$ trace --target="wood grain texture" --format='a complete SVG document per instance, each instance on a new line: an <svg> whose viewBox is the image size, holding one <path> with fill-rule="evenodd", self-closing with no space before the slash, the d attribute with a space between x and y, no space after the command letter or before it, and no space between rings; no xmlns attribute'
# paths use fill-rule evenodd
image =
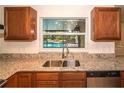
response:
<svg viewBox="0 0 124 93"><path fill-rule="evenodd" d="M44 73L40 72L42 73L36 73L36 79L37 81L46 80L58 80L59 78L59 73L54 72L56 73L49 73L51 72L46 73L48 72Z"/></svg>
<svg viewBox="0 0 124 93"><path fill-rule="evenodd" d="M62 83L62 87L67 88L77 88L86 87L86 82L84 81L76 81L72 80L74 81L63 81Z"/></svg>
<svg viewBox="0 0 124 93"><path fill-rule="evenodd" d="M48 88L55 87L53 88L59 87L59 81L36 81L36 87L47 88Z"/></svg>
<svg viewBox="0 0 124 93"><path fill-rule="evenodd" d="M32 81L33 83L32 77L32 73L19 73L18 76L18 87L32 87Z"/></svg>
<svg viewBox="0 0 124 93"><path fill-rule="evenodd" d="M30 87L30 88L34 87L47 88L54 88L59 87L57 88L64 87L86 87L86 72L79 71L81 72L75 71L63 71L65 72L57 71L40 71L36 72L38 71L32 72L24 71L22 72L18 72L16 73L12 76L7 79L8 81L5 85L4 87L17 87L26 88Z"/></svg>
<svg viewBox="0 0 124 93"><path fill-rule="evenodd" d="M13 75L7 79L7 83L2 87L9 88L14 88L18 87L17 74L17 73Z"/></svg>
<svg viewBox="0 0 124 93"><path fill-rule="evenodd" d="M92 10L91 15L91 21L92 19L91 24L92 24L91 29L92 27L91 36L93 38L90 38L94 41L105 41L120 40L121 38L121 21L120 23L121 17L120 18L121 14L121 10L120 8L104 7L96 7Z"/></svg>
<svg viewBox="0 0 124 93"><path fill-rule="evenodd" d="M121 71L120 73L121 79L124 79L124 71Z"/></svg>
<svg viewBox="0 0 124 93"><path fill-rule="evenodd" d="M121 77L120 83L121 87L124 87L124 71L121 71L120 74L120 79Z"/></svg>
<svg viewBox="0 0 124 93"><path fill-rule="evenodd" d="M63 72L62 75L62 80L84 80L86 78L86 74L82 72L75 72L77 73L73 72Z"/></svg>
<svg viewBox="0 0 124 93"><path fill-rule="evenodd" d="M7 40L35 40L37 37L37 12L33 9L29 7L5 7L4 12L4 16L5 28L4 39Z"/></svg>

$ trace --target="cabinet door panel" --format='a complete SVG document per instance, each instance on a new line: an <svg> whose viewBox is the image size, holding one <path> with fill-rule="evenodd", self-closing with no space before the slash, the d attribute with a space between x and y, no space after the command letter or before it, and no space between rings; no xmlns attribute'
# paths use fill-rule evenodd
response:
<svg viewBox="0 0 124 93"><path fill-rule="evenodd" d="M4 20L5 24L4 39L7 40L22 40L29 41L36 40L37 38L37 13L33 8L29 7L5 7L4 12Z"/></svg>
<svg viewBox="0 0 124 93"><path fill-rule="evenodd" d="M33 87L31 85L31 82L22 82L24 81L20 82L22 81L18 82L18 87L25 88L29 87L29 88Z"/></svg>
<svg viewBox="0 0 124 93"><path fill-rule="evenodd" d="M32 74L30 73L19 73L18 78L18 87L32 87Z"/></svg>
<svg viewBox="0 0 124 93"><path fill-rule="evenodd" d="M120 26L119 21L120 23L119 17L120 17L118 12L116 11L108 11L104 10L106 11L102 10L100 11L99 9L98 19L98 23L99 21L98 26L98 30L100 31L97 31L96 35L97 33L97 39L115 39L113 38L117 39L116 38L118 39L120 36L119 30L121 29L117 29L120 27L119 24Z"/></svg>
<svg viewBox="0 0 124 93"><path fill-rule="evenodd" d="M5 39L7 39L11 40L12 38L12 40L17 39L27 39L28 37L27 38L28 35L28 31L27 33L28 29L28 19L27 21L28 17L28 9L26 8L10 8L12 9L8 8L5 8Z"/></svg>
<svg viewBox="0 0 124 93"><path fill-rule="evenodd" d="M59 73L50 73L44 72L46 73L36 73L36 80L40 80L38 81L43 80L58 80L59 78Z"/></svg>
<svg viewBox="0 0 124 93"><path fill-rule="evenodd" d="M84 81L62 81L62 87L63 87L67 88L66 87L70 88L75 87L73 88L80 87L86 87L86 82Z"/></svg>
<svg viewBox="0 0 124 93"><path fill-rule="evenodd" d="M46 88L55 87L59 87L59 85L58 81L37 81L36 83L36 87Z"/></svg>
<svg viewBox="0 0 124 93"><path fill-rule="evenodd" d="M63 73L62 74L62 80L82 80L86 79L86 73L80 72L65 72Z"/></svg>
<svg viewBox="0 0 124 93"><path fill-rule="evenodd" d="M91 22L92 20L91 24L92 22L92 35L91 33L92 40L97 41L107 41L120 40L121 38L121 15L120 17L121 10L120 8L106 7L95 7L92 11L91 20L92 18Z"/></svg>

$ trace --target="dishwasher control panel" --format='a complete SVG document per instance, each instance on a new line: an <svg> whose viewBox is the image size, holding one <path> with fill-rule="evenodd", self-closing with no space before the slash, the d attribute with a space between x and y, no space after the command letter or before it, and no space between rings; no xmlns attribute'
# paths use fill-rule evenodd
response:
<svg viewBox="0 0 124 93"><path fill-rule="evenodd" d="M120 71L88 71L87 73L87 77L120 77Z"/></svg>

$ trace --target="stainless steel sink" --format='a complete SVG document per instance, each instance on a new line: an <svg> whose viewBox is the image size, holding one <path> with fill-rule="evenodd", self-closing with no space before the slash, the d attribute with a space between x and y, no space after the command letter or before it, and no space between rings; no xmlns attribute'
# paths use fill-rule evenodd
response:
<svg viewBox="0 0 124 93"><path fill-rule="evenodd" d="M73 63L68 60L48 60L41 66L46 67L76 67L80 66L80 64L79 60L73 60Z"/></svg>

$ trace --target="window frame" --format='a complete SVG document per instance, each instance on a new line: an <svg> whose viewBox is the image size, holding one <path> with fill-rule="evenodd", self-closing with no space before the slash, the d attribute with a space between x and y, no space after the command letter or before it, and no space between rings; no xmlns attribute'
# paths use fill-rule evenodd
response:
<svg viewBox="0 0 124 93"><path fill-rule="evenodd" d="M43 45L43 35L84 35L85 37L85 48L70 48L68 49L72 52L87 52L88 45L87 47L88 43L87 45L88 35L88 17L40 17L40 26L39 24L40 28L40 34L39 32L40 41L39 39L40 44L39 42L40 46L39 44L40 48L40 52L62 52L62 48L44 48ZM85 25L86 27L85 28L85 32L83 33L66 33L68 32L57 33L51 32L53 33L44 33L43 28L43 19L85 19L85 23L86 21Z"/></svg>

